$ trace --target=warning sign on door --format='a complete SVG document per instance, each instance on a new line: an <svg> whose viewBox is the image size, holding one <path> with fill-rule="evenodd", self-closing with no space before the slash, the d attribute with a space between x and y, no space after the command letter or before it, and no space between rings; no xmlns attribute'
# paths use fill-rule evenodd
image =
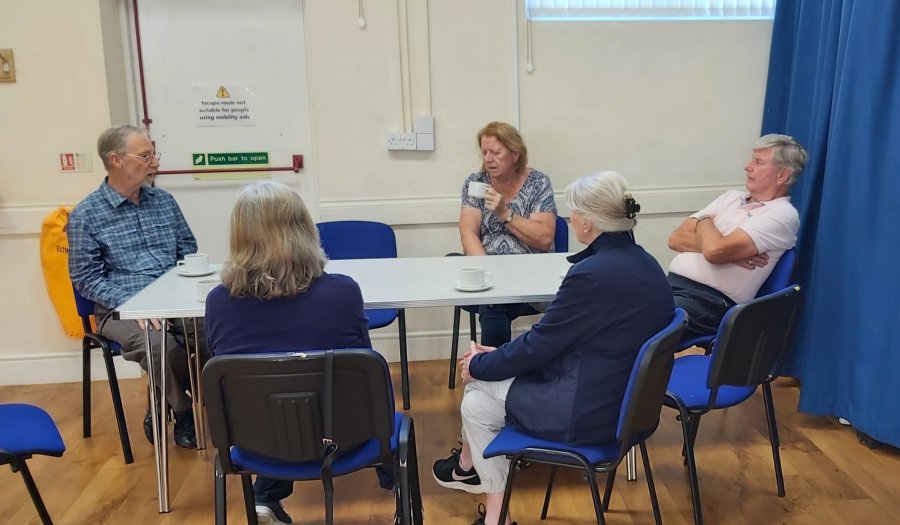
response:
<svg viewBox="0 0 900 525"><path fill-rule="evenodd" d="M250 126L255 125L255 117L253 107L253 93L247 86L239 85L193 85L196 121L196 126Z"/></svg>
<svg viewBox="0 0 900 525"><path fill-rule="evenodd" d="M60 171L63 172L92 172L91 154L86 152L80 153L59 153Z"/></svg>

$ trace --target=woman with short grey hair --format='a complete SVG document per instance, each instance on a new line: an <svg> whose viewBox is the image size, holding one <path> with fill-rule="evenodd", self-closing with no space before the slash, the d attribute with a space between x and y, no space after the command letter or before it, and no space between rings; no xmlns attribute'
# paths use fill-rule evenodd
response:
<svg viewBox="0 0 900 525"><path fill-rule="evenodd" d="M507 423L541 438L581 445L614 441L617 421L629 375L642 344L670 322L674 308L671 289L657 261L635 242L632 232L639 206L628 192L624 177L612 171L585 175L569 185L566 193L575 237L588 248L568 258L573 263L543 318L523 335L496 348L473 343L459 364L466 389L460 408L462 423L462 449L451 448L451 457L434 462L433 475L441 486L486 495L484 508L473 525L497 525L508 471L508 461L501 457L485 459L481 453Z"/></svg>

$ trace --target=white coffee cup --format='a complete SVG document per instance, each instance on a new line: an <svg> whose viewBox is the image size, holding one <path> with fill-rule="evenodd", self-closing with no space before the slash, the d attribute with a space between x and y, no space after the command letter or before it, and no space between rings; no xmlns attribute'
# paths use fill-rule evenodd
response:
<svg viewBox="0 0 900 525"><path fill-rule="evenodd" d="M198 274L210 271L209 270L209 254L201 253L185 255L184 259L177 262L180 272L185 273Z"/></svg>
<svg viewBox="0 0 900 525"><path fill-rule="evenodd" d="M468 195L475 198L483 199L485 196L487 188L489 187L488 184L480 182L470 181L468 184Z"/></svg>
<svg viewBox="0 0 900 525"><path fill-rule="evenodd" d="M205 302L207 297L210 292L220 284L221 284L221 280L217 278L210 278L208 279L202 279L197 282L198 301Z"/></svg>
<svg viewBox="0 0 900 525"><path fill-rule="evenodd" d="M476 288L481 287L491 282L492 278L491 273L485 272L484 268L478 267L467 267L460 270L460 287L465 288Z"/></svg>

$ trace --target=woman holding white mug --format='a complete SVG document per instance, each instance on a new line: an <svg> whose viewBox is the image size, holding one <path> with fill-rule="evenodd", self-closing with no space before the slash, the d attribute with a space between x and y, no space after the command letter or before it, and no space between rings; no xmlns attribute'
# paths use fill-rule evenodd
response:
<svg viewBox="0 0 900 525"><path fill-rule="evenodd" d="M462 206L459 222L461 243L465 255L499 255L549 252L552 248L555 232L557 211L549 178L544 174L527 166L527 149L519 132L508 123L491 122L479 131L477 138L482 160L481 170L468 176L462 188ZM496 346L509 341L511 337L510 322L519 316L540 313L526 304L488 305L479 308L483 345Z"/></svg>

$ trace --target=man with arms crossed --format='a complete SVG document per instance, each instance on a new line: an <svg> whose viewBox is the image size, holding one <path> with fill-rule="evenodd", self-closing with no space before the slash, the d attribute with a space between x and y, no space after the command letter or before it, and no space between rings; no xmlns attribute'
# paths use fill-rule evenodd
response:
<svg viewBox="0 0 900 525"><path fill-rule="evenodd" d="M789 190L807 161L807 152L791 136L770 134L762 137L754 145L752 157L744 168L746 173L745 192L733 190L723 193L710 204L687 218L670 236L668 246L679 253L670 264L668 277L675 297L675 306L684 308L688 312L689 322L685 338L716 333L719 323L729 308L753 298L784 252L794 246L799 225L799 214L790 202Z"/></svg>
<svg viewBox="0 0 900 525"><path fill-rule="evenodd" d="M153 143L142 129L127 124L105 130L98 139L98 151L108 175L98 188L77 205L69 217L68 227L70 275L75 288L86 298L94 302L98 329L102 335L119 343L124 359L138 362L147 371L144 337L145 321L117 320L110 315L113 310L175 265L177 260L197 251L197 243L176 202L169 193L148 185L159 164ZM166 399L175 412L174 438L177 445L186 448L197 447L190 397L186 393L190 388L183 345L172 331L167 331ZM151 323L151 347L156 373L160 371L161 321L154 318ZM152 430L149 406L144 421L145 434L152 443ZM201 336L201 359L206 359L205 337Z"/></svg>

